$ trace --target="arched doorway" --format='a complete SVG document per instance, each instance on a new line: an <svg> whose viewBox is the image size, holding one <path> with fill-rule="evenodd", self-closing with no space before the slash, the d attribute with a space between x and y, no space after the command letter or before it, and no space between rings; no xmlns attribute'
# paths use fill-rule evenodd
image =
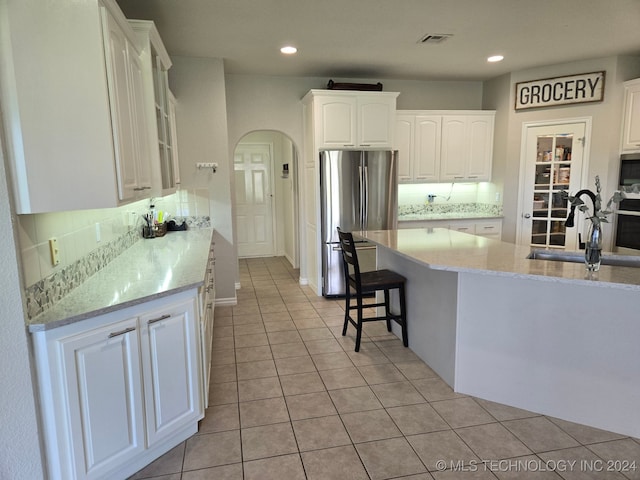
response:
<svg viewBox="0 0 640 480"><path fill-rule="evenodd" d="M248 133L239 140L234 151L235 211L236 237L239 258L285 256L296 269L299 265L298 190L297 177L298 152L295 145L289 137L281 132L270 130L262 130Z"/></svg>

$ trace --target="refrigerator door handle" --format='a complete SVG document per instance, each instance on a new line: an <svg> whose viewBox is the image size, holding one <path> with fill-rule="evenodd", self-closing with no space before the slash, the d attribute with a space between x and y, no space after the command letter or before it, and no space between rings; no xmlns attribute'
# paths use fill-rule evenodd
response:
<svg viewBox="0 0 640 480"><path fill-rule="evenodd" d="M364 186L364 192L363 199L364 197L363 212L363 226L362 230L366 229L368 225L369 201L369 190L368 192L369 184L368 167L369 166L365 165L364 170L364 178L363 182Z"/></svg>
<svg viewBox="0 0 640 480"><path fill-rule="evenodd" d="M364 217L365 195L365 190L366 186L363 181L363 168L360 164L358 168L359 170L359 187L360 199L359 212L358 225L360 230L363 230L364 223L363 222Z"/></svg>
<svg viewBox="0 0 640 480"><path fill-rule="evenodd" d="M370 246L368 246L360 247L356 246L356 250L358 251L371 250L375 250L377 247L374 245ZM342 251L342 248L339 246L335 246L331 249L334 251Z"/></svg>

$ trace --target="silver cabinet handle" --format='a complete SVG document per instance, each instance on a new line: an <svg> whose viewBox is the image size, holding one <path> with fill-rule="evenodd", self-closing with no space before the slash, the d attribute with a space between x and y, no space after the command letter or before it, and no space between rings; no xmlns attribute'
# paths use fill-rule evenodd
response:
<svg viewBox="0 0 640 480"><path fill-rule="evenodd" d="M120 331L110 333L108 337L109 338L111 338L123 335L136 330L136 328L134 327L129 327Z"/></svg>
<svg viewBox="0 0 640 480"><path fill-rule="evenodd" d="M154 319L152 319L147 322L149 325L166 319L171 317L171 315L170 314L166 314Z"/></svg>

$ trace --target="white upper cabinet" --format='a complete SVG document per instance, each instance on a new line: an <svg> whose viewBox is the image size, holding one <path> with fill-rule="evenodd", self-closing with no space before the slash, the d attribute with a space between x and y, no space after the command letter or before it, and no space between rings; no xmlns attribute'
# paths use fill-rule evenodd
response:
<svg viewBox="0 0 640 480"><path fill-rule="evenodd" d="M622 151L629 152L636 152L640 151L640 79L636 79L624 83L624 109L623 126L621 147Z"/></svg>
<svg viewBox="0 0 640 480"><path fill-rule="evenodd" d="M394 125L397 93L391 92L361 92L322 90L311 90L302 101L312 103L314 132L316 148L321 149L391 148L393 144Z"/></svg>
<svg viewBox="0 0 640 480"><path fill-rule="evenodd" d="M448 181L489 181L491 177L494 113L487 114L467 115L443 115L442 138L442 150L440 179Z"/></svg>
<svg viewBox="0 0 640 480"><path fill-rule="evenodd" d="M112 129L114 144L118 194L119 200L123 202L135 200L139 197L139 193L151 189L151 165L149 161L149 143L146 131L146 117L143 84L144 68L138 56L138 52L113 14L103 7L101 11L104 28L106 68L108 83L109 100L112 114Z"/></svg>
<svg viewBox="0 0 640 480"><path fill-rule="evenodd" d="M8 160L17 213L34 213L112 207L150 196L155 177L160 176L150 154L154 146L144 132L153 121L143 104L143 86L144 66L140 61L136 35L114 0L90 0L79 2L51 0L45 10L38 1L10 1L3 6L4 24L7 30L0 45L0 84L7 135Z"/></svg>
<svg viewBox="0 0 640 480"><path fill-rule="evenodd" d="M158 166L155 171L157 175L153 182L155 195L164 195L175 192L176 188L177 170L177 157L174 143L175 139L172 135L172 121L176 121L171 112L171 95L168 84L168 72L172 63L159 34L153 22L142 20L128 20L138 38L138 45L141 51L141 56L145 69L144 82L145 80L146 106L147 117L156 119L147 126L148 141L152 146L151 159L152 163Z"/></svg>
<svg viewBox="0 0 640 480"><path fill-rule="evenodd" d="M491 176L494 111L415 111L399 111L396 120L396 147L399 152L399 175L398 179L400 183L428 183L446 181L489 181Z"/></svg>

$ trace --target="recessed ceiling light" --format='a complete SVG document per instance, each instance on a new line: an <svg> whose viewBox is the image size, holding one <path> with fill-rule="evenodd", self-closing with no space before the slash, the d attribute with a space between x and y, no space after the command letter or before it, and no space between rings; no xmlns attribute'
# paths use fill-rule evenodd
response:
<svg viewBox="0 0 640 480"><path fill-rule="evenodd" d="M295 54L297 52L297 48L292 46L285 46L280 49L281 53L289 55Z"/></svg>
<svg viewBox="0 0 640 480"><path fill-rule="evenodd" d="M498 62L503 60L504 58L504 56L500 55L495 55L487 58L487 61L490 62Z"/></svg>

